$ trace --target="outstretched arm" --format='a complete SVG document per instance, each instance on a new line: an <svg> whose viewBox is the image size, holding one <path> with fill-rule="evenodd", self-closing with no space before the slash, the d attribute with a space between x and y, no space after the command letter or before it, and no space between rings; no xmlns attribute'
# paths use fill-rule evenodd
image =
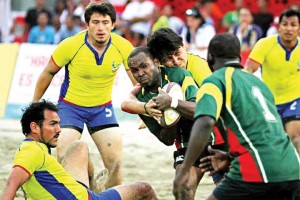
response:
<svg viewBox="0 0 300 200"><path fill-rule="evenodd" d="M249 58L248 58L245 64L245 66L246 70L247 70L252 73L256 72L260 66L261 65L257 62Z"/></svg>
<svg viewBox="0 0 300 200"><path fill-rule="evenodd" d="M208 150L211 155L203 158L200 160L200 164L199 166L202 172L210 172L210 175L212 175L216 173L221 171L226 172L229 170L230 164L230 156L228 152L223 151L216 149L211 148L209 145Z"/></svg>
<svg viewBox="0 0 300 200"><path fill-rule="evenodd" d="M15 198L17 190L23 185L25 181L29 179L30 175L23 169L21 167L15 166L12 170L6 183L6 185L3 191L2 195L1 200L12 200Z"/></svg>
<svg viewBox="0 0 300 200"><path fill-rule="evenodd" d="M57 66L54 62L52 58L51 58L48 63L47 65L40 75L36 84L33 100L33 102L38 101L41 99L51 82L54 76L61 68Z"/></svg>

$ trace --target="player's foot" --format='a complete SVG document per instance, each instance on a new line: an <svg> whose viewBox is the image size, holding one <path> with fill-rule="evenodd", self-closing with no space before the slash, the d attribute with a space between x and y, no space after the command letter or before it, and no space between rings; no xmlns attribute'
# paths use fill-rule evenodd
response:
<svg viewBox="0 0 300 200"><path fill-rule="evenodd" d="M109 174L109 173L108 169L105 168L99 172L93 181L93 188L91 188L94 192L99 193L105 190L105 186L108 180Z"/></svg>

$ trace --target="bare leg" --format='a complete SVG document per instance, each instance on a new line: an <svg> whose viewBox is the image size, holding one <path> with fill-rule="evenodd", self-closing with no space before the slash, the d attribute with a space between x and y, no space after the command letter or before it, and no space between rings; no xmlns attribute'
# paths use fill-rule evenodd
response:
<svg viewBox="0 0 300 200"><path fill-rule="evenodd" d="M300 120L293 120L295 121L291 121L285 124L285 129L287 133L290 137L294 145L297 150L299 155L300 155Z"/></svg>
<svg viewBox="0 0 300 200"><path fill-rule="evenodd" d="M190 170L189 175L189 179L187 183L187 187L188 191L186 194L186 200L193 200L195 197L195 195L198 185L204 174L204 173L201 172L200 168L194 167L193 166ZM180 164L181 165L177 165L176 170L176 175L179 169L180 169L182 165Z"/></svg>
<svg viewBox="0 0 300 200"><path fill-rule="evenodd" d="M88 145L84 142L77 140L70 144L68 149L67 149L65 154L62 159L61 162L62 165L65 169L74 179L83 183L88 187L89 187L88 165Z"/></svg>
<svg viewBox="0 0 300 200"><path fill-rule="evenodd" d="M135 183L126 185L122 185L114 187L114 189L116 189L120 195L122 199L123 200L157 200L156 194L155 193L151 186L147 183L141 182L137 182Z"/></svg>
<svg viewBox="0 0 300 200"><path fill-rule="evenodd" d="M68 148L75 140L79 140L81 137L81 135L77 130L68 128L62 128L61 131L60 135L58 139L57 148L57 159L60 163L62 159Z"/></svg>
<svg viewBox="0 0 300 200"><path fill-rule="evenodd" d="M122 138L121 131L119 127L111 127L113 128L108 128L98 131L91 135L96 145L103 160L103 161L105 168L107 168L109 172L109 176L107 184L104 186L107 188L114 187L112 186L120 185L122 181Z"/></svg>

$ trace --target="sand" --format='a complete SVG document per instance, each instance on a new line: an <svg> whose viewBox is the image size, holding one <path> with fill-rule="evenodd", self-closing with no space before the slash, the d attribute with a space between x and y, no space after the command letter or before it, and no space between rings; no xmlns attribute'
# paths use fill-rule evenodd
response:
<svg viewBox="0 0 300 200"><path fill-rule="evenodd" d="M123 183L130 183L136 181L144 181L150 183L154 189L159 199L166 200L174 199L172 192L172 187L175 171L173 168L173 156L174 146L168 147L161 143L146 129L138 130L138 126L136 120L126 121L122 121L121 119L120 124L123 134ZM21 129L18 120L8 120L0 119L0 133L1 137L0 144L0 189L1 195L11 168L14 154L24 137L21 132ZM211 192L215 186L212 182L211 178L206 175L200 182L195 199L200 200L205 199ZM90 150L96 171L99 171L103 168L103 164L97 150L95 145L86 131L84 131L82 139L90 144ZM24 199L22 191L18 191L16 199Z"/></svg>

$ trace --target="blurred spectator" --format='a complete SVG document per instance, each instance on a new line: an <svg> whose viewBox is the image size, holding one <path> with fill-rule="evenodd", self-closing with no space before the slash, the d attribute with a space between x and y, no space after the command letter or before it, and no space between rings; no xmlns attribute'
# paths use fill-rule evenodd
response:
<svg viewBox="0 0 300 200"><path fill-rule="evenodd" d="M54 15L60 16L59 17L61 25L64 25L68 14L69 12L67 8L67 5L65 0L56 0L55 2L54 11Z"/></svg>
<svg viewBox="0 0 300 200"><path fill-rule="evenodd" d="M61 28L59 32L59 42L65 39L66 38L67 38L76 34L81 31L81 27L80 27L74 23L74 19L72 14L71 14L67 16L66 21L66 25Z"/></svg>
<svg viewBox="0 0 300 200"><path fill-rule="evenodd" d="M47 12L40 12L38 15L38 20L37 18L38 25L37 25L33 27L32 28L29 33L28 40L29 43L49 44L54 44L55 42L55 32L54 28L50 25L48 25L49 20Z"/></svg>
<svg viewBox="0 0 300 200"><path fill-rule="evenodd" d="M185 16L186 14L186 24L183 28L181 35L182 36L185 49L189 52L198 55L203 58L207 59L207 51L208 45L211 39L215 34L216 33L214 27L210 24L205 23L205 21L203 17L199 12L197 8L187 9Z"/></svg>
<svg viewBox="0 0 300 200"><path fill-rule="evenodd" d="M56 15L55 15L52 20L52 23L51 23L55 31L55 39L54 44L58 44L60 41L60 36L59 34L61 27L60 17Z"/></svg>
<svg viewBox="0 0 300 200"><path fill-rule="evenodd" d="M45 1L46 0L35 0L35 7L32 8L27 11L25 19L26 24L25 29L25 34L29 34L28 33L33 26L37 25L38 21L37 23L38 14L41 12L46 12L48 16L48 21L50 25L52 18L52 14L48 8L46 8Z"/></svg>
<svg viewBox="0 0 300 200"><path fill-rule="evenodd" d="M262 31L258 25L253 24L253 17L250 10L247 8L241 8L239 12L239 24L237 24L233 26L229 29L229 32L236 35L240 41L241 45L241 52L250 52L255 44L262 36Z"/></svg>
<svg viewBox="0 0 300 200"><path fill-rule="evenodd" d="M231 26L238 23L239 19L239 11L243 6L243 0L236 0L234 1L235 9L236 10L232 10L226 13L222 21L222 25L225 30L228 31Z"/></svg>
<svg viewBox="0 0 300 200"><path fill-rule="evenodd" d="M295 3L297 2L293 3L292 3L288 5L288 9L297 10L295 11L300 11L300 3Z"/></svg>
<svg viewBox="0 0 300 200"><path fill-rule="evenodd" d="M75 15L80 16L82 22L85 22L84 14L85 10L85 8L89 5L90 1L91 0L80 0L79 5L78 3L73 13Z"/></svg>
<svg viewBox="0 0 300 200"><path fill-rule="evenodd" d="M181 31L184 24L182 20L180 18L173 15L173 9L171 5L165 5L162 10L162 14L154 24L152 28L152 31L154 31L160 28L166 27L164 28L170 28L176 32L176 33L180 34Z"/></svg>
<svg viewBox="0 0 300 200"><path fill-rule="evenodd" d="M219 30L222 26L222 19L224 15L222 11L216 3L215 0L200 0L200 8L199 10L201 14L204 18L206 22L207 23L212 24L215 28L215 30L219 31Z"/></svg>
<svg viewBox="0 0 300 200"><path fill-rule="evenodd" d="M86 26L85 22L81 21L81 17L77 15L73 15L73 20L75 25L80 27L82 30L85 29L86 29Z"/></svg>
<svg viewBox="0 0 300 200"><path fill-rule="evenodd" d="M13 23L9 31L10 35L9 36L9 42L16 42L21 43L27 40L27 36L25 36L25 18L21 16L16 16L13 21Z"/></svg>
<svg viewBox="0 0 300 200"><path fill-rule="evenodd" d="M153 2L146 0L135 0L127 4L127 5L121 17L123 20L127 20L130 24L131 25L130 30L131 30L133 34L134 46L138 46L145 45L145 38L149 35L151 28L150 20L155 7L155 5Z"/></svg>
<svg viewBox="0 0 300 200"><path fill-rule="evenodd" d="M259 25L261 29L263 32L262 38L263 37L265 37L268 29L273 22L273 15L269 12L268 11L268 0L257 0L257 5L259 10L258 12L254 14L254 24Z"/></svg>
<svg viewBox="0 0 300 200"><path fill-rule="evenodd" d="M274 17L274 21L273 22L269 28L266 35L267 37L273 35L278 34L279 21L279 17L277 16L278 17Z"/></svg>

